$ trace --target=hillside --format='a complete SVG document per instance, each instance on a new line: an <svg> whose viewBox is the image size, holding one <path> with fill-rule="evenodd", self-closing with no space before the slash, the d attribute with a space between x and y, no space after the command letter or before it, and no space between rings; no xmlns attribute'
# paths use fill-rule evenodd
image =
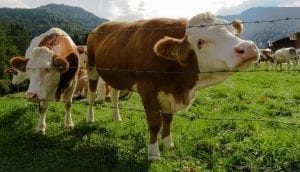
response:
<svg viewBox="0 0 300 172"><path fill-rule="evenodd" d="M48 4L50 5L43 6L33 9L20 9L0 8L0 20L8 22L17 23L23 24L30 32L32 36L36 36L44 32L53 27L57 27L61 28L71 35L76 33L83 37L93 28L97 26L107 20L98 17L89 12L86 11L78 7L73 7L64 5Z"/></svg>
<svg viewBox="0 0 300 172"><path fill-rule="evenodd" d="M39 9L44 10L50 13L57 15L62 16L78 23L80 23L86 26L90 29L91 29L97 26L107 20L108 19L100 18L89 12L88 12L81 8L77 7L73 7L61 4L49 4L47 5L36 8Z"/></svg>
<svg viewBox="0 0 300 172"><path fill-rule="evenodd" d="M285 37L296 32L300 32L300 20L298 19L296 20L286 20L275 22L267 22L255 24L245 24L245 31L242 35L242 38L252 40L256 42L259 47L266 47L268 40L274 41ZM254 7L256 8L251 8L237 15L219 16L224 19L231 21L234 19L238 18L242 20L247 22L258 21L265 21L272 20L280 18L291 18L293 17L300 18L300 7Z"/></svg>

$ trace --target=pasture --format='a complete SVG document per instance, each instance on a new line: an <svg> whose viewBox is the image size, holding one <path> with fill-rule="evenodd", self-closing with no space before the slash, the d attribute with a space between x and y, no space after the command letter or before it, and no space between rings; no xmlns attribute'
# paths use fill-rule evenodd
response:
<svg viewBox="0 0 300 172"><path fill-rule="evenodd" d="M162 149L161 160L150 164L147 159L148 131L145 116L139 96L135 92L129 100L120 102L122 122L113 122L111 118L110 100L97 104L95 110L95 124L86 124L85 117L87 110L87 105L75 100L72 108L72 112L75 128L71 131L65 131L64 126L64 111L63 104L56 102L51 102L47 113L47 130L45 136L34 132L38 117L38 106L21 98L10 98L6 96L0 98L0 171L194 171L300 171L300 71L279 72L269 71L258 71L256 72L238 72L221 84L198 91L197 95L192 105L188 110L175 114L171 127L175 148L167 151ZM22 97L24 93L19 93L9 96L16 97Z"/></svg>

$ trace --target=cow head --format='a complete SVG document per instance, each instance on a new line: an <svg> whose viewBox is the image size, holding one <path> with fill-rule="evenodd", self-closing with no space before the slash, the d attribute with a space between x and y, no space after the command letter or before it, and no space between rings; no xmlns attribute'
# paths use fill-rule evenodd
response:
<svg viewBox="0 0 300 172"><path fill-rule="evenodd" d="M85 46L77 46L77 50L79 54L79 66L81 69L86 68L87 62L87 47Z"/></svg>
<svg viewBox="0 0 300 172"><path fill-rule="evenodd" d="M184 38L180 39L168 37L163 38L156 43L154 47L155 53L168 59L176 61L183 65L190 53L193 52L196 54L199 68L201 72L230 71L240 69L255 61L258 57L258 50L256 46L253 42L240 39L239 36L243 30L242 22L237 20L231 23L221 19L219 19L210 13L205 13L194 16L187 22L186 31L186 35Z"/></svg>
<svg viewBox="0 0 300 172"><path fill-rule="evenodd" d="M30 101L38 101L53 98L55 94L60 78L61 73L65 72L68 68L68 62L64 59L57 57L54 52L50 50L46 47L38 47L33 50L32 54L32 58L20 61L20 67L24 68L26 65L26 71L28 78L29 76L30 82L29 87L26 93L26 98Z"/></svg>
<svg viewBox="0 0 300 172"><path fill-rule="evenodd" d="M28 61L28 59L26 59L22 56L18 56L10 59L10 63L12 67L6 72L13 75L12 82L13 85L19 84L24 81L24 80L28 78L26 72L26 61Z"/></svg>

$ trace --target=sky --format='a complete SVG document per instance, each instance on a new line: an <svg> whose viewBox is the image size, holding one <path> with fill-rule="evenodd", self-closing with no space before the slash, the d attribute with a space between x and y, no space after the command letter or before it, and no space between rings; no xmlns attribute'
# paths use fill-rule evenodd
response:
<svg viewBox="0 0 300 172"><path fill-rule="evenodd" d="M221 15L238 14L247 9L253 7L300 7L300 0L0 0L0 7L17 8L34 8L51 3L68 5L80 7L88 11L93 13L99 17L111 20L128 21L159 17L182 18L190 18L199 13L209 11L217 15Z"/></svg>

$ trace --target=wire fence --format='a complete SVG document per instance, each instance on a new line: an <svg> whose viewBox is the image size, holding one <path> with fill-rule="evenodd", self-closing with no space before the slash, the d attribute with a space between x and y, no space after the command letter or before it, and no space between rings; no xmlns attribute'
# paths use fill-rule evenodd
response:
<svg viewBox="0 0 300 172"><path fill-rule="evenodd" d="M298 127L300 127L300 123L294 122L290 122L279 120L263 119L265 118L260 119L238 118L214 118L204 117L198 114L189 114L179 113L175 113L172 115L177 116L183 118L190 121L200 120L211 121L227 121L246 122L255 122L273 124L281 124L293 126ZM117 107L110 106L103 104L104 103L98 104L97 101L94 105L94 106L104 108L117 109L129 111L140 112L145 113L145 110L143 109L132 108L124 107L121 106ZM18 96L2 96L4 97L0 97L2 99L26 99L26 98ZM75 104L88 106L90 105L86 102L82 101L73 101L72 104ZM58 102L54 100L52 100L54 99L50 99L47 101L54 102Z"/></svg>
<svg viewBox="0 0 300 172"><path fill-rule="evenodd" d="M113 31L97 32L100 33L105 34L117 32L128 32L145 31L149 31L168 30L175 30L180 29L197 28L211 27L220 26L227 26L232 25L232 22L228 22L230 23L211 24L193 25L186 27L151 27L140 29L135 29L117 30ZM287 17L283 18L278 18L270 20L265 20L247 21L240 21L240 23L245 24L255 24L270 23L274 23L282 21L300 20L300 17ZM78 35L81 35L94 34L94 32L89 32L91 33L78 33ZM61 34L57 34L57 36L68 36L70 35ZM20 35L19 36L15 36L16 38L21 37L19 38L25 37L29 37ZM40 35L43 37L47 37L49 35Z"/></svg>

